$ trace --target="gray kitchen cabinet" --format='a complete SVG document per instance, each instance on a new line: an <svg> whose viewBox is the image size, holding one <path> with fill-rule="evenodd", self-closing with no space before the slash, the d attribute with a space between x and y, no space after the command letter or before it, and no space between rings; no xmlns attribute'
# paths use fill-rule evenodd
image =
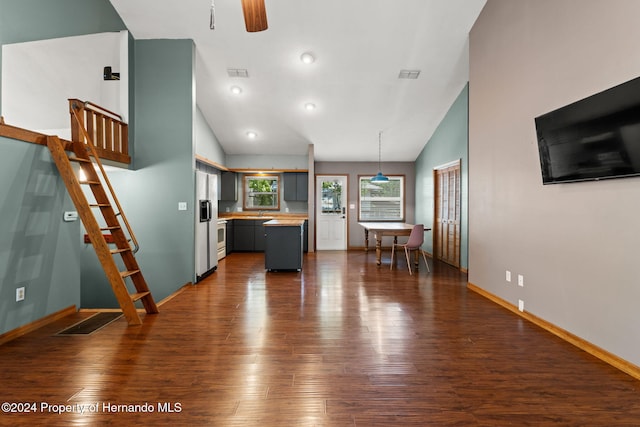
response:
<svg viewBox="0 0 640 427"><path fill-rule="evenodd" d="M267 230L264 224L268 219L261 220L237 219L228 222L227 241L227 254L232 251L239 252L264 252L266 247L265 235ZM304 253L308 251L308 221L304 219L303 232L302 240ZM233 243L231 249L230 246L229 240Z"/></svg>
<svg viewBox="0 0 640 427"><path fill-rule="evenodd" d="M221 173L221 183L220 200L225 201L237 201L238 197L237 186L237 175L235 172L223 171Z"/></svg>
<svg viewBox="0 0 640 427"><path fill-rule="evenodd" d="M301 270L303 259L303 222L299 220L273 220L266 223L265 227L265 268L270 271L279 270Z"/></svg>
<svg viewBox="0 0 640 427"><path fill-rule="evenodd" d="M233 249L237 252L250 252L254 251L255 230L254 220L235 219L233 222L234 226L233 239Z"/></svg>
<svg viewBox="0 0 640 427"><path fill-rule="evenodd" d="M259 252L263 252L265 249L265 228L263 224L269 220L256 220L254 227L254 251Z"/></svg>
<svg viewBox="0 0 640 427"><path fill-rule="evenodd" d="M303 250L304 252L308 252L308 220L306 220L304 221L303 232Z"/></svg>
<svg viewBox="0 0 640 427"><path fill-rule="evenodd" d="M233 234L233 250L237 252L263 252L265 249L265 232L263 223L268 219L262 220L234 219Z"/></svg>
<svg viewBox="0 0 640 427"><path fill-rule="evenodd" d="M284 188L284 200L289 201L308 201L308 173L300 172L288 172L284 174L283 180Z"/></svg>
<svg viewBox="0 0 640 427"><path fill-rule="evenodd" d="M226 229L226 253L227 255L233 252L234 248L234 220L227 220Z"/></svg>

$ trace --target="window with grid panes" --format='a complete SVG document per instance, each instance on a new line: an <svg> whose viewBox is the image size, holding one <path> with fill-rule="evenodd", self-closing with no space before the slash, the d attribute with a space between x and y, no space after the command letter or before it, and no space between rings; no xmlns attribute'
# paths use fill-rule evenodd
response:
<svg viewBox="0 0 640 427"><path fill-rule="evenodd" d="M388 176L389 182L370 182L371 176L359 176L359 221L404 221L404 207L405 203L404 196L404 176Z"/></svg>

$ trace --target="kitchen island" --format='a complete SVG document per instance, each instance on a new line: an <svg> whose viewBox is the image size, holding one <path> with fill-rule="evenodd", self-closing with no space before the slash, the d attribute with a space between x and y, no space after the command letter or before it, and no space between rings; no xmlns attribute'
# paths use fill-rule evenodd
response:
<svg viewBox="0 0 640 427"><path fill-rule="evenodd" d="M236 252L264 252L265 240L265 230L264 223L274 219L281 220L287 220L292 219L304 221L304 227L303 248L306 253L308 249L308 215L303 213L264 212L260 213L251 211L243 212L219 212L218 217L227 221L227 255Z"/></svg>
<svg viewBox="0 0 640 427"><path fill-rule="evenodd" d="M303 233L304 219L274 219L264 223L265 235L265 268L270 271L283 270L302 270L303 246Z"/></svg>

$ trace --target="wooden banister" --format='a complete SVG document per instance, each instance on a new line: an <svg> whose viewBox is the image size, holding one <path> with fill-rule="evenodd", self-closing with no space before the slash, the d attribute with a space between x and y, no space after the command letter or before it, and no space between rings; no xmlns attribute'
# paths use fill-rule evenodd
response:
<svg viewBox="0 0 640 427"><path fill-rule="evenodd" d="M122 116L105 108L93 103L89 101L85 101L84 105L86 106L84 107L89 107L97 110L98 111L102 111L110 114L116 118L120 121L122 121Z"/></svg>
<svg viewBox="0 0 640 427"><path fill-rule="evenodd" d="M91 145L95 147L100 157L124 163L130 163L130 157L128 151L128 125L122 120L122 116L105 108L93 103L76 99L69 99L69 108L71 116L71 140L83 142ZM79 114L74 118L74 110ZM88 139L85 133L89 135ZM85 130L84 133L81 128Z"/></svg>

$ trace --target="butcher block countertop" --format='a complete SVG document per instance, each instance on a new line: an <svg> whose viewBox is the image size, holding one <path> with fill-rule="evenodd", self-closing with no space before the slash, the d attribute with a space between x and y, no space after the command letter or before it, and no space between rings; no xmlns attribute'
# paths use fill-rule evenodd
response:
<svg viewBox="0 0 640 427"><path fill-rule="evenodd" d="M299 213L263 212L261 216L258 212L235 212L231 213L219 213L218 216L219 219L238 219L261 220L304 220L308 219L308 215L305 213Z"/></svg>
<svg viewBox="0 0 640 427"><path fill-rule="evenodd" d="M269 221L268 221L263 224L265 226L297 226L299 227L303 225L305 220L303 219L274 219Z"/></svg>

